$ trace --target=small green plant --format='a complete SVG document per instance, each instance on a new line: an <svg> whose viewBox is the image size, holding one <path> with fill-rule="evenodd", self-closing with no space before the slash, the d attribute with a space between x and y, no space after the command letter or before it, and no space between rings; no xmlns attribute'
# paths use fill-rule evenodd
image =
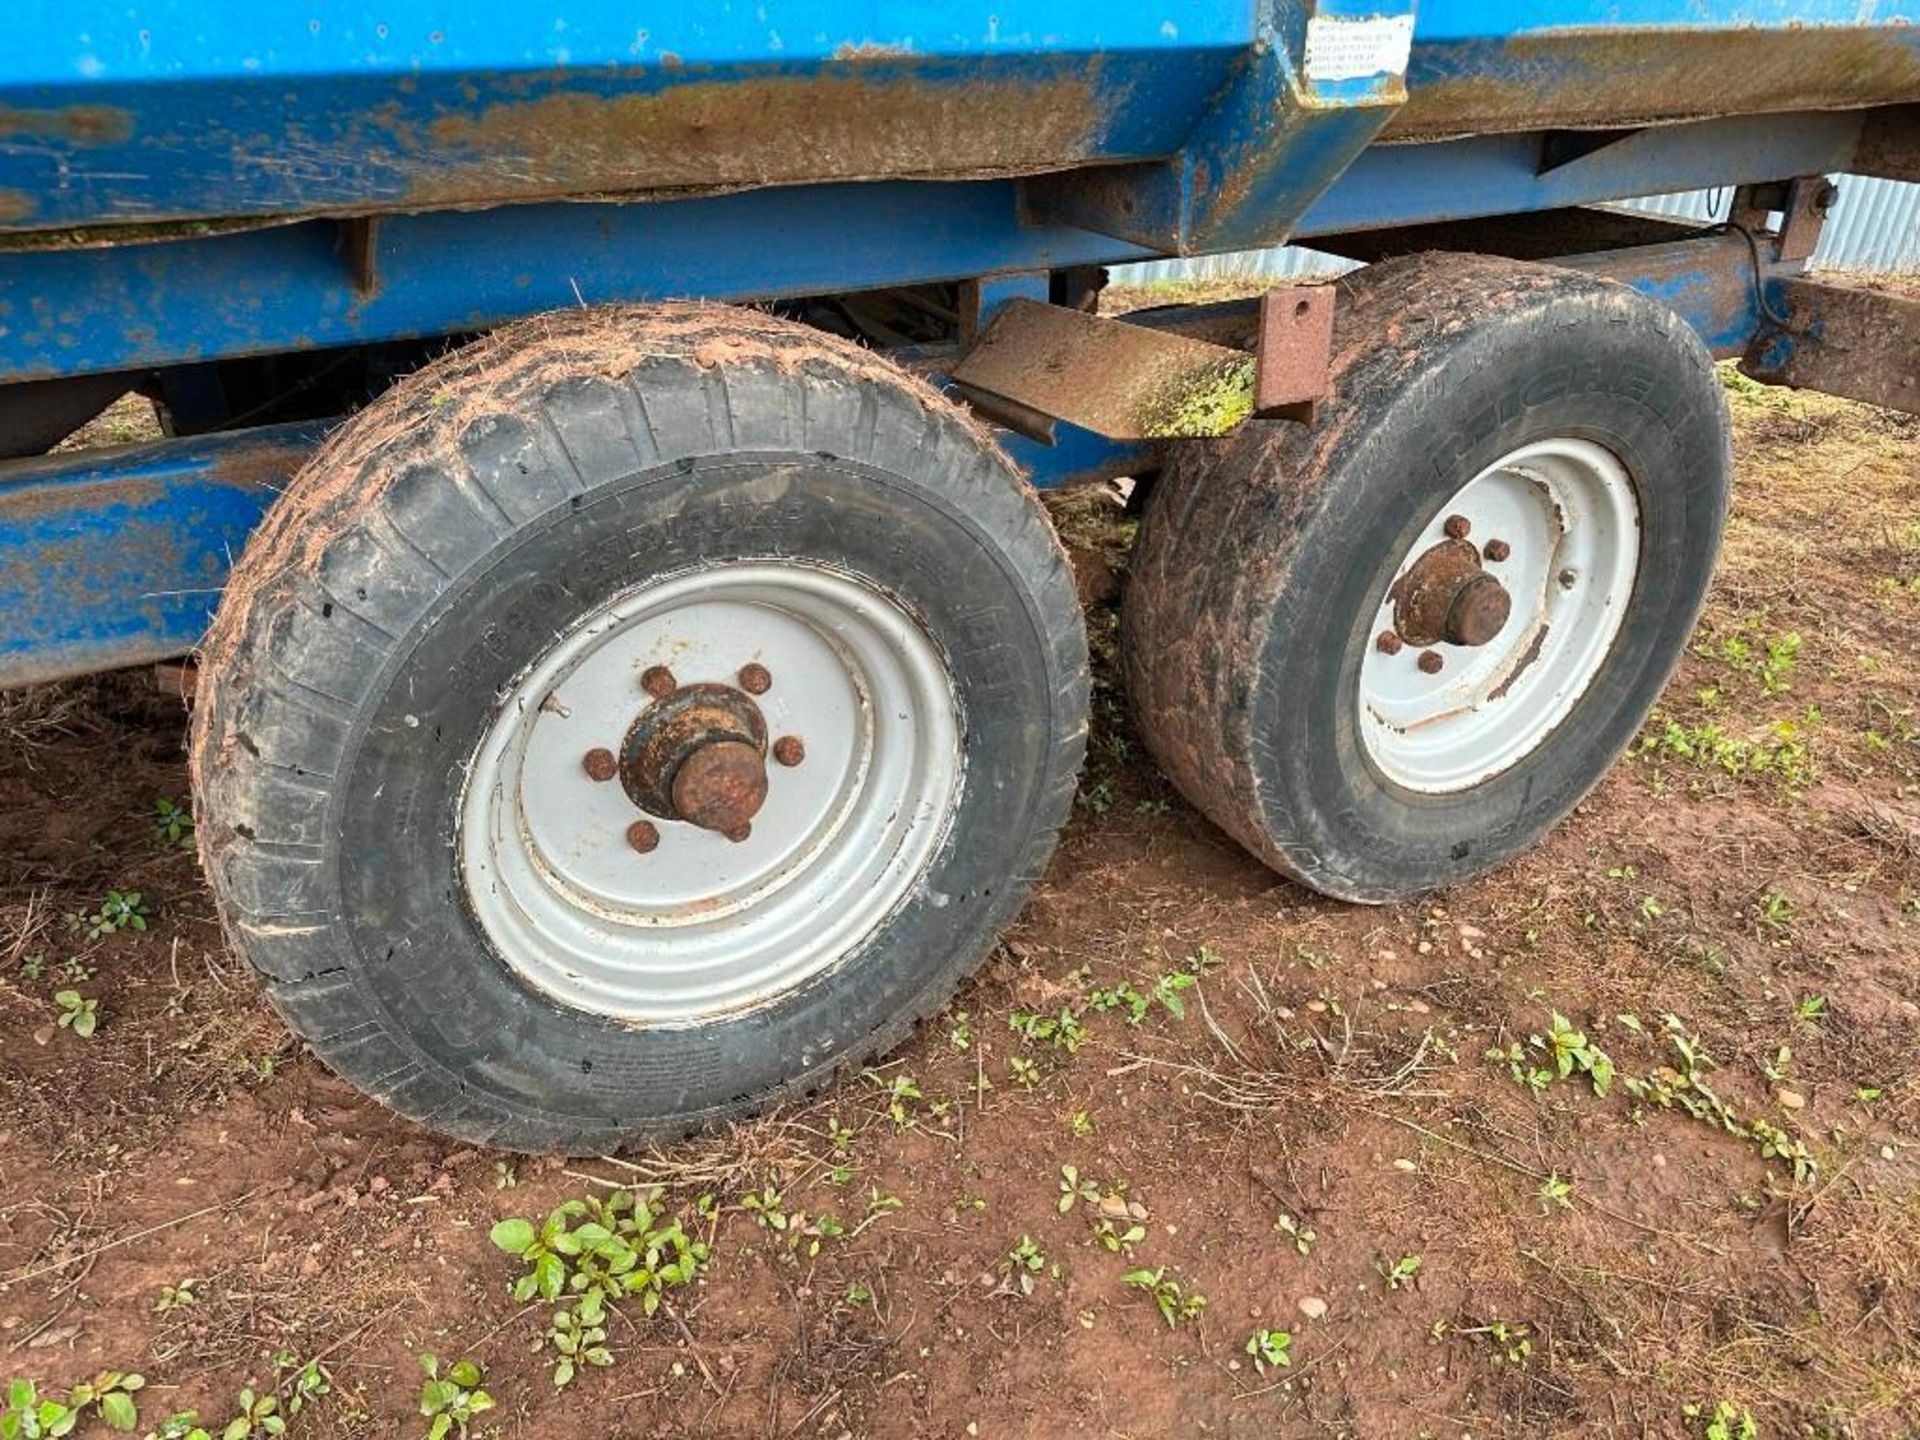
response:
<svg viewBox="0 0 1920 1440"><path fill-rule="evenodd" d="M1537 1194L1542 1214L1550 1214L1557 1209L1572 1209L1573 1181L1560 1176L1554 1171L1540 1185Z"/></svg>
<svg viewBox="0 0 1920 1440"><path fill-rule="evenodd" d="M81 1038L89 1038L95 1033L99 1022L98 999L81 995L79 991L68 989L57 992L54 998L60 1012L57 1023L60 1028L68 1029Z"/></svg>
<svg viewBox="0 0 1920 1440"><path fill-rule="evenodd" d="M1149 1270L1142 1268L1127 1271L1122 1277L1123 1285L1146 1292L1170 1329L1197 1318L1207 1306L1207 1297L1195 1290L1167 1267L1163 1266Z"/></svg>
<svg viewBox="0 0 1920 1440"><path fill-rule="evenodd" d="M1031 1295L1037 1283L1037 1278L1046 1268L1047 1256L1032 1236L1023 1234L1015 1245L1011 1247L1002 1263L1002 1270L1014 1279L1023 1295Z"/></svg>
<svg viewBox="0 0 1920 1440"><path fill-rule="evenodd" d="M636 1296L644 1316L651 1318L665 1302L669 1291L692 1283L709 1257L708 1244L689 1235L680 1216L669 1216L661 1207L661 1187L639 1192L616 1190L603 1200L595 1196L561 1202L540 1224L518 1217L500 1221L489 1233L494 1246L522 1260L526 1268L509 1286L514 1299L523 1303L537 1299L555 1306L566 1296L572 1301L564 1323L556 1315L545 1338L562 1360L573 1360L562 1380L556 1365L556 1384L567 1384L587 1350L604 1348L603 1315ZM763 1219L770 1229L794 1230L793 1218L778 1210L779 1195L770 1189L759 1198L779 1216L780 1226ZM704 1196L695 1211L710 1218L712 1202ZM599 1337L588 1339L586 1330L601 1329ZM809 1233L803 1216L799 1233ZM583 1363L601 1364L596 1357Z"/></svg>
<svg viewBox="0 0 1920 1440"><path fill-rule="evenodd" d="M1193 987L1197 982L1197 976L1191 969L1165 973L1156 979L1153 989L1153 998L1159 1003L1177 1020L1184 1020L1186 1013L1182 992Z"/></svg>
<svg viewBox="0 0 1920 1440"><path fill-rule="evenodd" d="M881 1090L886 1101L887 1114L897 1128L903 1130L913 1125L913 1106L925 1098L915 1079L905 1074L894 1075L890 1081L875 1071L863 1072L872 1084Z"/></svg>
<svg viewBox="0 0 1920 1440"><path fill-rule="evenodd" d="M188 1307L198 1303L195 1288L200 1282L191 1278L185 1278L176 1283L163 1285L160 1295L152 1307L153 1313L163 1314L173 1310Z"/></svg>
<svg viewBox="0 0 1920 1440"><path fill-rule="evenodd" d="M125 930L146 931L149 914L140 891L123 891L110 889L96 912L74 917L75 928L84 930L89 939L96 939Z"/></svg>
<svg viewBox="0 0 1920 1440"><path fill-rule="evenodd" d="M1718 769L1731 776L1771 776L1796 791L1810 784L1815 775L1806 735L1821 721L1819 709L1810 707L1800 719L1784 718L1774 721L1758 740L1733 736L1715 722L1687 725L1661 716L1636 745L1636 754L1683 761L1701 768Z"/></svg>
<svg viewBox="0 0 1920 1440"><path fill-rule="evenodd" d="M272 1357L280 1378L279 1389L286 1399L286 1412L289 1417L296 1417L312 1402L331 1393L331 1377L316 1358L301 1362L295 1352L282 1349Z"/></svg>
<svg viewBox="0 0 1920 1440"><path fill-rule="evenodd" d="M1291 1366L1290 1348L1292 1337L1288 1331L1261 1328L1254 1331L1244 1346L1245 1353L1252 1357L1256 1372L1263 1374L1270 1368Z"/></svg>
<svg viewBox="0 0 1920 1440"><path fill-rule="evenodd" d="M198 1424L198 1411L185 1411L172 1414L160 1421L146 1436L146 1440L212 1440L210 1432Z"/></svg>
<svg viewBox="0 0 1920 1440"><path fill-rule="evenodd" d="M1031 1089L1040 1082L1041 1077L1038 1065L1032 1059L1021 1056L1009 1057L1009 1075L1014 1082L1027 1089Z"/></svg>
<svg viewBox="0 0 1920 1440"><path fill-rule="evenodd" d="M1076 798L1078 803L1094 814L1103 816L1112 810L1116 798L1113 777L1107 776L1083 785Z"/></svg>
<svg viewBox="0 0 1920 1440"><path fill-rule="evenodd" d="M973 1040L973 1033L968 1012L960 1011L954 1013L948 1036L949 1044L954 1050L964 1052L970 1050Z"/></svg>
<svg viewBox="0 0 1920 1440"><path fill-rule="evenodd" d="M1690 1403L1683 1407L1683 1417L1700 1425L1701 1440L1759 1440L1759 1427L1751 1412L1726 1400L1719 1400L1709 1410L1705 1405Z"/></svg>
<svg viewBox="0 0 1920 1440"><path fill-rule="evenodd" d="M1069 1118L1068 1127L1071 1134L1077 1138L1087 1138L1095 1133L1095 1125L1088 1111L1081 1110L1076 1112Z"/></svg>
<svg viewBox="0 0 1920 1440"><path fill-rule="evenodd" d="M257 1440L261 1437L278 1437L285 1433L287 1426L286 1417L280 1413L279 1399L271 1393L257 1393L250 1385L241 1389L236 1400L237 1412L220 1431L220 1440Z"/></svg>
<svg viewBox="0 0 1920 1440"><path fill-rule="evenodd" d="M156 799L154 828L156 836L163 844L184 849L193 849L195 824L191 809L164 796Z"/></svg>
<svg viewBox="0 0 1920 1440"><path fill-rule="evenodd" d="M1828 1014L1826 996L1814 994L1803 997L1797 1004L1795 1010L1795 1019L1802 1023L1811 1025L1823 1022Z"/></svg>
<svg viewBox="0 0 1920 1440"><path fill-rule="evenodd" d="M1117 1010L1125 1010L1129 1024L1137 1025L1144 1021L1150 1009L1150 999L1124 979L1108 987L1096 987L1087 992L1088 1005L1097 1012L1104 1013Z"/></svg>
<svg viewBox="0 0 1920 1440"><path fill-rule="evenodd" d="M1514 1080L1536 1092L1543 1091L1556 1079L1564 1080L1577 1072L1587 1076L1596 1095L1606 1096L1616 1075L1613 1059L1557 1011L1551 1013L1546 1032L1530 1034L1524 1046L1516 1040L1504 1048L1494 1047L1486 1052L1487 1058L1505 1065Z"/></svg>
<svg viewBox="0 0 1920 1440"><path fill-rule="evenodd" d="M1083 1178L1075 1165L1061 1165L1058 1185L1059 1195L1057 1206L1059 1213L1066 1214L1082 1201L1097 1207L1101 1194L1100 1186L1089 1177Z"/></svg>
<svg viewBox="0 0 1920 1440"><path fill-rule="evenodd" d="M552 1380L555 1388L563 1388L572 1382L581 1367L606 1368L615 1362L606 1345L606 1307L600 1291L588 1291L574 1306L560 1306L551 1314L543 1342L557 1354ZM542 1342L536 1342L534 1349L538 1352Z"/></svg>
<svg viewBox="0 0 1920 1440"><path fill-rule="evenodd" d="M1770 888L1755 901L1755 918L1761 929L1776 935L1788 934L1796 917L1795 907L1790 897L1777 888Z"/></svg>
<svg viewBox="0 0 1920 1440"><path fill-rule="evenodd" d="M31 981L37 981L42 978L46 964L45 954L37 952L25 956L19 961L21 970L25 978Z"/></svg>
<svg viewBox="0 0 1920 1440"><path fill-rule="evenodd" d="M92 1414L111 1430L124 1433L134 1430L138 1423L136 1395L145 1385L144 1377L134 1372L105 1371L70 1390L64 1401L40 1396L34 1381L16 1380L8 1383L5 1410L0 1412L0 1440L54 1440L72 1434Z"/></svg>
<svg viewBox="0 0 1920 1440"><path fill-rule="evenodd" d="M442 1440L457 1429L459 1435L466 1436L469 1425L476 1417L494 1408L494 1398L482 1387L483 1375L480 1365L468 1358L448 1365L443 1376L438 1356L424 1352L418 1359L424 1378L419 1401L420 1414L430 1420L426 1440Z"/></svg>
<svg viewBox="0 0 1920 1440"><path fill-rule="evenodd" d="M1312 1246L1318 1240L1317 1231L1304 1225L1289 1213L1281 1212L1275 1222L1275 1230L1287 1238L1301 1256L1310 1256Z"/></svg>
<svg viewBox="0 0 1920 1440"><path fill-rule="evenodd" d="M1422 1267L1422 1258L1416 1255L1403 1255L1388 1265L1377 1266L1390 1290L1398 1290L1412 1286Z"/></svg>
<svg viewBox="0 0 1920 1440"><path fill-rule="evenodd" d="M1442 1320L1433 1327L1436 1339L1450 1333L1465 1337L1483 1339L1492 1349L1491 1361L1495 1364L1522 1365L1530 1358L1532 1351L1530 1327L1522 1323L1511 1323L1497 1320L1478 1325L1458 1326Z"/></svg>
<svg viewBox="0 0 1920 1440"><path fill-rule="evenodd" d="M1085 1037L1084 1028L1070 1007L1063 1006L1055 1014L1043 1014L1020 1011L1013 1012L1009 1018L1009 1028L1028 1042L1049 1044L1069 1054L1077 1052Z"/></svg>

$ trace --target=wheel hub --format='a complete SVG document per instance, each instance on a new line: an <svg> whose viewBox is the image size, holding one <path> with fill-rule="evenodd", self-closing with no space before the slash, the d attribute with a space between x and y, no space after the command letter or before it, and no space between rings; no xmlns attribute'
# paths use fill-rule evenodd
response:
<svg viewBox="0 0 1920 1440"><path fill-rule="evenodd" d="M1358 707L1362 742L1377 771L1404 788L1434 794L1465 790L1517 764L1560 725L1605 662L1634 592L1639 550L1639 512L1633 482L1615 455L1588 440L1564 436L1527 445L1494 463L1459 489L1412 543L1367 630L1373 637L1360 662Z"/></svg>
<svg viewBox="0 0 1920 1440"><path fill-rule="evenodd" d="M1465 648L1486 645L1498 635L1511 614L1512 598L1497 578L1483 569L1480 550L1466 538L1447 538L1430 547L1405 570L1389 593L1395 609L1395 629L1402 642L1422 647L1444 642Z"/></svg>
<svg viewBox="0 0 1920 1440"><path fill-rule="evenodd" d="M651 670L649 692L660 691L659 697L640 711L622 742L617 769L622 788L635 806L658 818L683 821L729 836L747 826L767 799L767 726L759 706L742 690L722 684L662 685Z"/></svg>
<svg viewBox="0 0 1920 1440"><path fill-rule="evenodd" d="M769 559L716 565L651 582L609 600L553 642L512 686L470 765L462 801L460 865L468 906L505 966L565 1005L634 1023L682 1024L761 1006L848 956L906 899L944 842L963 777L959 706L944 656L913 615L865 582L801 562Z"/></svg>

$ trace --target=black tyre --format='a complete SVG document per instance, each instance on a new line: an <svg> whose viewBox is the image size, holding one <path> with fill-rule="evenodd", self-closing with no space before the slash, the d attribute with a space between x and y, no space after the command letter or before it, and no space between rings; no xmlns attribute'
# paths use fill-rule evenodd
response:
<svg viewBox="0 0 1920 1440"><path fill-rule="evenodd" d="M1068 813L1085 736L1086 640L1067 563L1040 506L981 430L933 390L853 346L751 311L664 305L553 316L504 331L420 373L345 426L302 472L238 563L203 658L194 752L203 856L232 942L261 972L273 1003L330 1067L401 1113L463 1140L525 1150L599 1151L681 1133L811 1088L891 1047L946 999L1024 902Z"/></svg>
<svg viewBox="0 0 1920 1440"><path fill-rule="evenodd" d="M1253 423L1223 440L1182 446L1149 500L1123 616L1126 678L1149 750L1190 801L1266 863L1322 893L1362 902L1386 902L1468 880L1530 847L1596 783L1636 732L1677 663L1704 600L1727 506L1731 463L1726 405L1708 352L1680 318L1628 288L1548 266L1438 254L1375 264L1342 284L1333 357L1334 395L1311 426Z"/></svg>

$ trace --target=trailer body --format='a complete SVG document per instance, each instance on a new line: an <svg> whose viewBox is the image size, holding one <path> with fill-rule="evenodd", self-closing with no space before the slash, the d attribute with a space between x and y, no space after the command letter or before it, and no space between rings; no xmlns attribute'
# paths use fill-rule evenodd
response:
<svg viewBox="0 0 1920 1440"><path fill-rule="evenodd" d="M681 297L769 301L965 281L979 322L1008 296L1047 299L1051 277L1095 266L1293 241L1351 250L1358 236L1427 233L1435 244L1498 216L1532 248L1643 284L1697 324L1722 354L1742 353L1784 300L1794 261L1671 227L1662 246L1617 247L1595 204L1707 186L1760 186L1844 171L1920 177L1920 25L1898 7L1844 0L1635 0L1595 13L1572 0L1330 0L1316 4L1215 0L1176 6L1082 0L851 5L835 0L696 7L644 18L609 0L555 7L483 5L452 13L426 0L341 13L182 0L108 7L23 0L0 19L0 432L23 437L0 463L0 679L17 683L181 653L203 628L227 565L288 464L324 433L324 414L271 425L284 411L233 395L236 364L438 340L569 305ZM124 455L32 458L111 397L137 386L161 396L178 441ZM1009 438L1041 485L1143 462L1068 425L1046 447ZM1773 374L1794 338L1773 336Z"/></svg>

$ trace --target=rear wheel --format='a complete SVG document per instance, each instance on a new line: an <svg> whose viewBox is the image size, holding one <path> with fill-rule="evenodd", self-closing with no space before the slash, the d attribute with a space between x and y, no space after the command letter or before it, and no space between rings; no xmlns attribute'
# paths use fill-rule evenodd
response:
<svg viewBox="0 0 1920 1440"><path fill-rule="evenodd" d="M1628 288L1547 267L1465 256L1428 256L1371 266L1344 284L1334 353L1334 394L1311 427L1253 422L1226 439L1181 447L1149 500L1123 619L1127 679L1149 749L1190 800L1266 862L1326 894L1386 902L1475 877L1535 843L1604 773L1641 724L1681 654L1705 596L1726 508L1731 459L1724 399L1706 350L1678 317Z"/></svg>
<svg viewBox="0 0 1920 1440"><path fill-rule="evenodd" d="M263 973L274 1002L328 1064L399 1111L463 1139L525 1149L597 1150L673 1134L813 1087L894 1044L949 995L1023 902L1067 813L1084 736L1085 649L1070 573L1040 507L986 438L936 393L855 348L750 312L674 306L544 318L449 358L358 417L307 467L237 566L204 660L195 750L204 852L231 937Z"/></svg>

